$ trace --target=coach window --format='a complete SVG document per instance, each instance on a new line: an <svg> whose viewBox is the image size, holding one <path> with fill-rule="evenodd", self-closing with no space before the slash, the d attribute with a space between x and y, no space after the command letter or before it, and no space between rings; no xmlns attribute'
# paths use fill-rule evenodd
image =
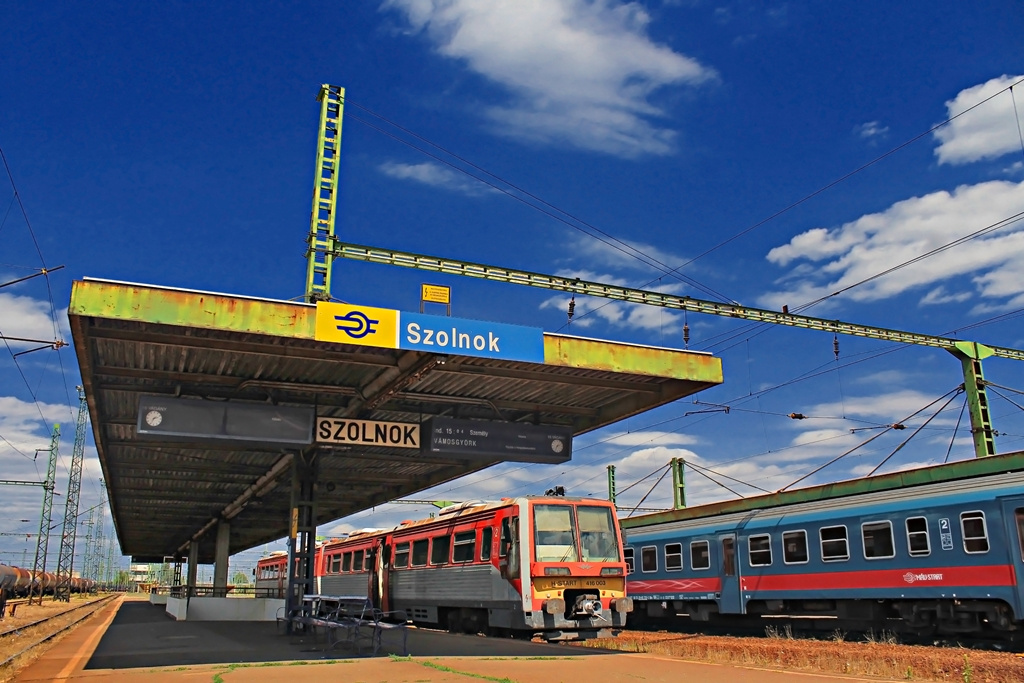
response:
<svg viewBox="0 0 1024 683"><path fill-rule="evenodd" d="M1015 515L1018 538L1021 554L1022 561L1024 561L1024 508L1019 508L1015 510Z"/></svg>
<svg viewBox="0 0 1024 683"><path fill-rule="evenodd" d="M862 523L862 538L864 555L865 559L876 559L891 558L895 556L895 552L891 522L887 521Z"/></svg>
<svg viewBox="0 0 1024 683"><path fill-rule="evenodd" d="M363 570L363 566L364 550L358 550L354 551L353 560L352 571L359 572Z"/></svg>
<svg viewBox="0 0 1024 683"><path fill-rule="evenodd" d="M710 568L709 542L705 540L703 541L694 541L690 543L691 564L691 568L695 570L702 570Z"/></svg>
<svg viewBox="0 0 1024 683"><path fill-rule="evenodd" d="M339 553L331 556L331 561L330 566L329 573L334 574L340 573L341 563L341 554Z"/></svg>
<svg viewBox="0 0 1024 683"><path fill-rule="evenodd" d="M432 543L430 559L431 565L439 565L447 563L449 560L451 549L451 535L446 535L432 538Z"/></svg>
<svg viewBox="0 0 1024 683"><path fill-rule="evenodd" d="M845 526L835 526L820 528L821 557L823 562L847 561L849 557L847 530Z"/></svg>
<svg viewBox="0 0 1024 683"><path fill-rule="evenodd" d="M414 566L425 566L427 562L429 541L425 539L413 541L411 565Z"/></svg>
<svg viewBox="0 0 1024 683"><path fill-rule="evenodd" d="M682 552L682 543L673 543L665 545L665 567L667 571L679 571L683 569Z"/></svg>
<svg viewBox="0 0 1024 683"><path fill-rule="evenodd" d="M657 550L656 546L646 546L641 548L641 571L647 573L656 572L658 568L657 563Z"/></svg>
<svg viewBox="0 0 1024 683"><path fill-rule="evenodd" d="M352 552L345 552L343 556L341 572L347 572L351 570Z"/></svg>
<svg viewBox="0 0 1024 683"><path fill-rule="evenodd" d="M624 556L625 562L627 566L626 568L627 574L631 574L635 571L634 560L634 549L628 546L624 548Z"/></svg>
<svg viewBox="0 0 1024 683"><path fill-rule="evenodd" d="M915 557L926 556L930 555L930 540L928 530L927 519L924 517L915 517L906 519L906 531L907 535L909 552L910 556Z"/></svg>
<svg viewBox="0 0 1024 683"><path fill-rule="evenodd" d="M493 529L490 527L484 527L481 532L480 559L482 561L490 561L493 538Z"/></svg>
<svg viewBox="0 0 1024 683"><path fill-rule="evenodd" d="M982 511L973 511L961 513L960 518L963 536L964 548L967 553L986 553L989 549L989 544L984 514Z"/></svg>
<svg viewBox="0 0 1024 683"><path fill-rule="evenodd" d="M470 562L474 561L476 533L474 529L469 531L455 533L454 539L453 562L459 563Z"/></svg>
<svg viewBox="0 0 1024 683"><path fill-rule="evenodd" d="M748 557L750 566L770 566L772 563L772 556L770 540L770 536L766 534L748 537Z"/></svg>
<svg viewBox="0 0 1024 683"><path fill-rule="evenodd" d="M785 564L802 564L808 562L808 548L806 531L802 530L783 532L782 538Z"/></svg>
<svg viewBox="0 0 1024 683"><path fill-rule="evenodd" d="M409 566L410 545L409 542L397 543L395 547L394 566L397 568L404 568Z"/></svg>

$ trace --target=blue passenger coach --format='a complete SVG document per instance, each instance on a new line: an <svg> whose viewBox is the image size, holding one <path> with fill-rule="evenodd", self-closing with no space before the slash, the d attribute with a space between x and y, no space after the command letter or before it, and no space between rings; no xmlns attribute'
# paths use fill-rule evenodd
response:
<svg viewBox="0 0 1024 683"><path fill-rule="evenodd" d="M837 617L846 626L883 627L922 634L1008 632L1024 627L1024 451L1003 455L623 519L628 588L638 620L687 616L696 621L775 615Z"/></svg>

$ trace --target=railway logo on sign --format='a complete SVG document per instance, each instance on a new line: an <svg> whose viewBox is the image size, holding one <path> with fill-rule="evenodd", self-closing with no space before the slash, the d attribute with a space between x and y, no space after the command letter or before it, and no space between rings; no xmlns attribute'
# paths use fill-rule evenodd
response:
<svg viewBox="0 0 1024 683"><path fill-rule="evenodd" d="M430 315L332 302L317 302L314 339L322 341L396 349L544 363L544 338L543 329L492 322Z"/></svg>
<svg viewBox="0 0 1024 683"><path fill-rule="evenodd" d="M354 420L325 417L319 417L316 423L316 442L322 444L331 444L377 446L393 448L402 448L419 449L421 425L417 423L403 423L366 420Z"/></svg>

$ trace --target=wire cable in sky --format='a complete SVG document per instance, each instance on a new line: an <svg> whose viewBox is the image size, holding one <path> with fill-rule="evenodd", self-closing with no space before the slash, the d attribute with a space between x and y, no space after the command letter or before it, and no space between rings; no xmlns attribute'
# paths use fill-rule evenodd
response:
<svg viewBox="0 0 1024 683"><path fill-rule="evenodd" d="M735 303L732 299L684 274L653 257L568 212L561 209L496 175L489 172L436 144L369 110L354 103L346 102L399 129L450 156L495 179L497 183L469 172L455 164L363 119L346 112L345 116L410 147L433 159L490 187L495 190L600 242L669 276L674 277L707 294L724 302ZM517 192L542 205L533 204ZM511 191L501 184L516 191Z"/></svg>

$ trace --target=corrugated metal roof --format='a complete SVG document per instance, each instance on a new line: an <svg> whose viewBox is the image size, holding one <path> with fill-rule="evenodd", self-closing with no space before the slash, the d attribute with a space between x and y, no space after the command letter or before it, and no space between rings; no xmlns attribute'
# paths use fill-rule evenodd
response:
<svg viewBox="0 0 1024 683"><path fill-rule="evenodd" d="M135 433L139 396L155 395L316 407L317 415L418 423L436 415L566 426L578 435L721 383L721 360L706 354L545 334L545 363L531 363L321 342L314 340L314 307L304 304L97 280L74 282L69 317L114 520L123 551L141 561L154 561L176 553L196 534L228 511L231 523L230 552L234 553L286 535L290 500L290 453L282 449L139 439ZM317 520L321 524L494 464L400 449L313 445L305 453L315 453L319 469ZM212 562L215 532L200 537L200 562Z"/></svg>

